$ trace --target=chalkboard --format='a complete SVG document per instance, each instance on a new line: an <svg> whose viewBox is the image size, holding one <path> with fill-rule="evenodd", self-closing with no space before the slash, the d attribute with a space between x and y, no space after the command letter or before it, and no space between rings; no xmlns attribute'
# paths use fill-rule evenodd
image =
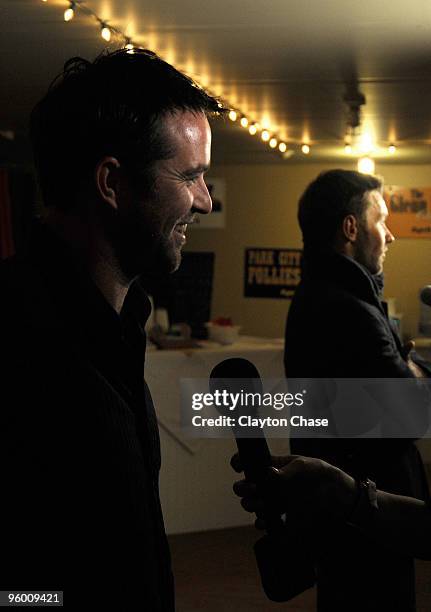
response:
<svg viewBox="0 0 431 612"><path fill-rule="evenodd" d="M197 338L205 338L206 334L205 322L209 321L211 317L211 305L215 255L211 252L182 252L182 264L175 273L161 277L145 280L144 287L153 297L155 308L162 307L168 309L169 319L171 324L184 322L189 324L192 329L192 337Z"/></svg>

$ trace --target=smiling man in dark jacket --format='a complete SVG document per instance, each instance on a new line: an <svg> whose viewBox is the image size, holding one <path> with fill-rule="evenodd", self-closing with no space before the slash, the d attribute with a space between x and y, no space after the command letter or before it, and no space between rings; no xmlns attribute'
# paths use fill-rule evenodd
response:
<svg viewBox="0 0 431 612"><path fill-rule="evenodd" d="M145 324L150 310L148 299L136 281L139 276L169 274L179 266L187 227L199 213L211 212L211 200L203 177L210 164L211 133L207 116L219 110L218 103L189 79L151 52L136 48L132 54L123 49L89 61L73 57L33 111L31 129L35 160L46 210L45 220L36 223L28 253L1 264L0 334L5 362L1 372L0 447L1 456L0 589L63 590L70 609L167 612L174 610L174 593L170 560L159 497L160 447L156 416L144 378Z"/></svg>
<svg viewBox="0 0 431 612"><path fill-rule="evenodd" d="M300 201L298 215L304 242L303 277L292 302L287 320L285 355L286 376L293 378L411 378L423 376L423 371L410 358L390 324L375 276L381 274L386 253L394 238L386 224L388 211L382 195L382 184L376 177L343 170L334 170L322 174L308 186ZM414 559L379 550L348 525L343 527L334 526L332 535L316 557L318 596L318 609L325 612L363 610L401 610L405 612L415 610ZM368 440L291 439L291 453L320 458L339 467L360 481L366 479L374 481L381 490L426 500L427 490L421 459L413 441L400 439Z"/></svg>

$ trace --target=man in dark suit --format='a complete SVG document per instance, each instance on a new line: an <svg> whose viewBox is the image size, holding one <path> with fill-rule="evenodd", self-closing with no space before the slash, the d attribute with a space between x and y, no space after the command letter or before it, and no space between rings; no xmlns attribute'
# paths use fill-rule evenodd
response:
<svg viewBox="0 0 431 612"><path fill-rule="evenodd" d="M285 360L286 376L290 378L411 378L424 376L422 369L414 363L390 325L375 276L381 274L387 250L394 238L386 224L388 212L382 196L382 183L375 177L342 170L334 170L322 174L308 186L300 201L298 215L304 242L303 276L290 307L286 329ZM415 609L413 559L401 554L389 554L377 548L350 525L334 525L333 531L326 525L331 537L319 545L316 560L319 610L331 612L341 610L402 610L406 612ZM320 458L340 468L363 483L368 479L387 492L425 499L427 491L423 467L418 451L411 440L399 439L374 440L330 439L298 439L291 439L291 453Z"/></svg>
<svg viewBox="0 0 431 612"><path fill-rule="evenodd" d="M93 64L77 57L71 60L32 113L31 134L37 171L47 213L35 226L28 252L2 264L0 271L2 353L0 429L2 499L0 529L1 552L0 589L63 590L72 609L167 612L174 609L173 580L158 491L160 452L157 423L149 392L144 380L145 340L144 326L149 313L149 300L136 282L137 277L172 272L179 266L188 224L193 222L197 213L210 213L212 203L203 178L210 162L211 134L207 116L220 110L216 101L178 71L149 51L137 49L102 55Z"/></svg>

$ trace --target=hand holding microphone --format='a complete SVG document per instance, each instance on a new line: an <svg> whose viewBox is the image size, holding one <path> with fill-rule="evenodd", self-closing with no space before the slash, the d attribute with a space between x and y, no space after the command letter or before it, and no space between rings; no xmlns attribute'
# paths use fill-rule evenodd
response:
<svg viewBox="0 0 431 612"><path fill-rule="evenodd" d="M242 392L262 395L263 391L262 382L255 366L248 360L241 358L231 358L223 361L213 368L210 377L210 391L227 391L230 395ZM251 438L242 437L240 428L232 427L233 433L235 438L242 467L248 483L255 488L259 489L260 493L264 495L264 489L271 463L271 456L263 430L259 428L254 433L255 437ZM257 517L265 521L266 529L273 532L283 528L284 524L279 513L263 508L256 510ZM258 416L257 408L253 405L247 408L247 413L254 417Z"/></svg>
<svg viewBox="0 0 431 612"><path fill-rule="evenodd" d="M232 459L234 469L244 471L246 479L234 485L237 489L236 493L251 501L250 511L255 512L257 516L257 522L263 525L268 533L256 542L254 548L263 588L268 598L274 601L287 601L313 586L315 582L314 568L305 534L297 531L295 523L283 522L281 514L285 512L283 505L278 506L271 503L272 495L269 494L272 485L271 478L273 461L262 428L254 432L255 438L243 438L240 431L234 427L233 431L238 449L238 459ZM210 388L212 392L226 390L230 393L237 393L242 391L254 393L262 393L262 383L258 372L254 365L245 359L235 358L224 360L212 370L210 378ZM251 405L247 413L257 416L257 410Z"/></svg>
<svg viewBox="0 0 431 612"><path fill-rule="evenodd" d="M287 514L288 520L295 521L299 520L315 522L325 516L341 520L347 516L356 498L356 484L354 479L338 468L318 459L300 456L291 455L282 457L272 457L272 467L268 474L265 500L259 493L258 489L251 483L246 480L237 481L234 485L234 491L241 499L241 503L245 510L249 512L261 511L269 502L274 511ZM239 455L235 455L231 462L232 467L238 472L242 471ZM260 528L265 528L260 520L256 526Z"/></svg>

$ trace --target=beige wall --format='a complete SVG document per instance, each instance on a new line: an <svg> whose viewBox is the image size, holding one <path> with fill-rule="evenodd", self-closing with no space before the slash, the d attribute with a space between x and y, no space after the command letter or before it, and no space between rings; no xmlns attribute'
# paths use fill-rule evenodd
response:
<svg viewBox="0 0 431 612"><path fill-rule="evenodd" d="M216 252L216 263L212 309L212 316L232 316L234 322L243 326L243 333L265 336L278 337L283 336L285 319L289 304L289 300L243 298L244 249L248 247L296 248L302 246L300 233L296 218L297 201L307 184L320 172L333 166L324 165L292 164L288 162L284 165L255 165L220 166L212 168L210 176L225 178L227 194L227 220L225 229L190 229L187 249L192 250L207 250ZM419 312L418 291L424 284L431 284L431 240L421 239L400 239L392 245L386 259L385 268L387 297L397 297L398 311L404 312L404 332L411 336L416 336ZM384 177L386 183L407 186L431 186L431 165L376 165L376 172ZM344 165L348 169L354 169L354 165Z"/></svg>

